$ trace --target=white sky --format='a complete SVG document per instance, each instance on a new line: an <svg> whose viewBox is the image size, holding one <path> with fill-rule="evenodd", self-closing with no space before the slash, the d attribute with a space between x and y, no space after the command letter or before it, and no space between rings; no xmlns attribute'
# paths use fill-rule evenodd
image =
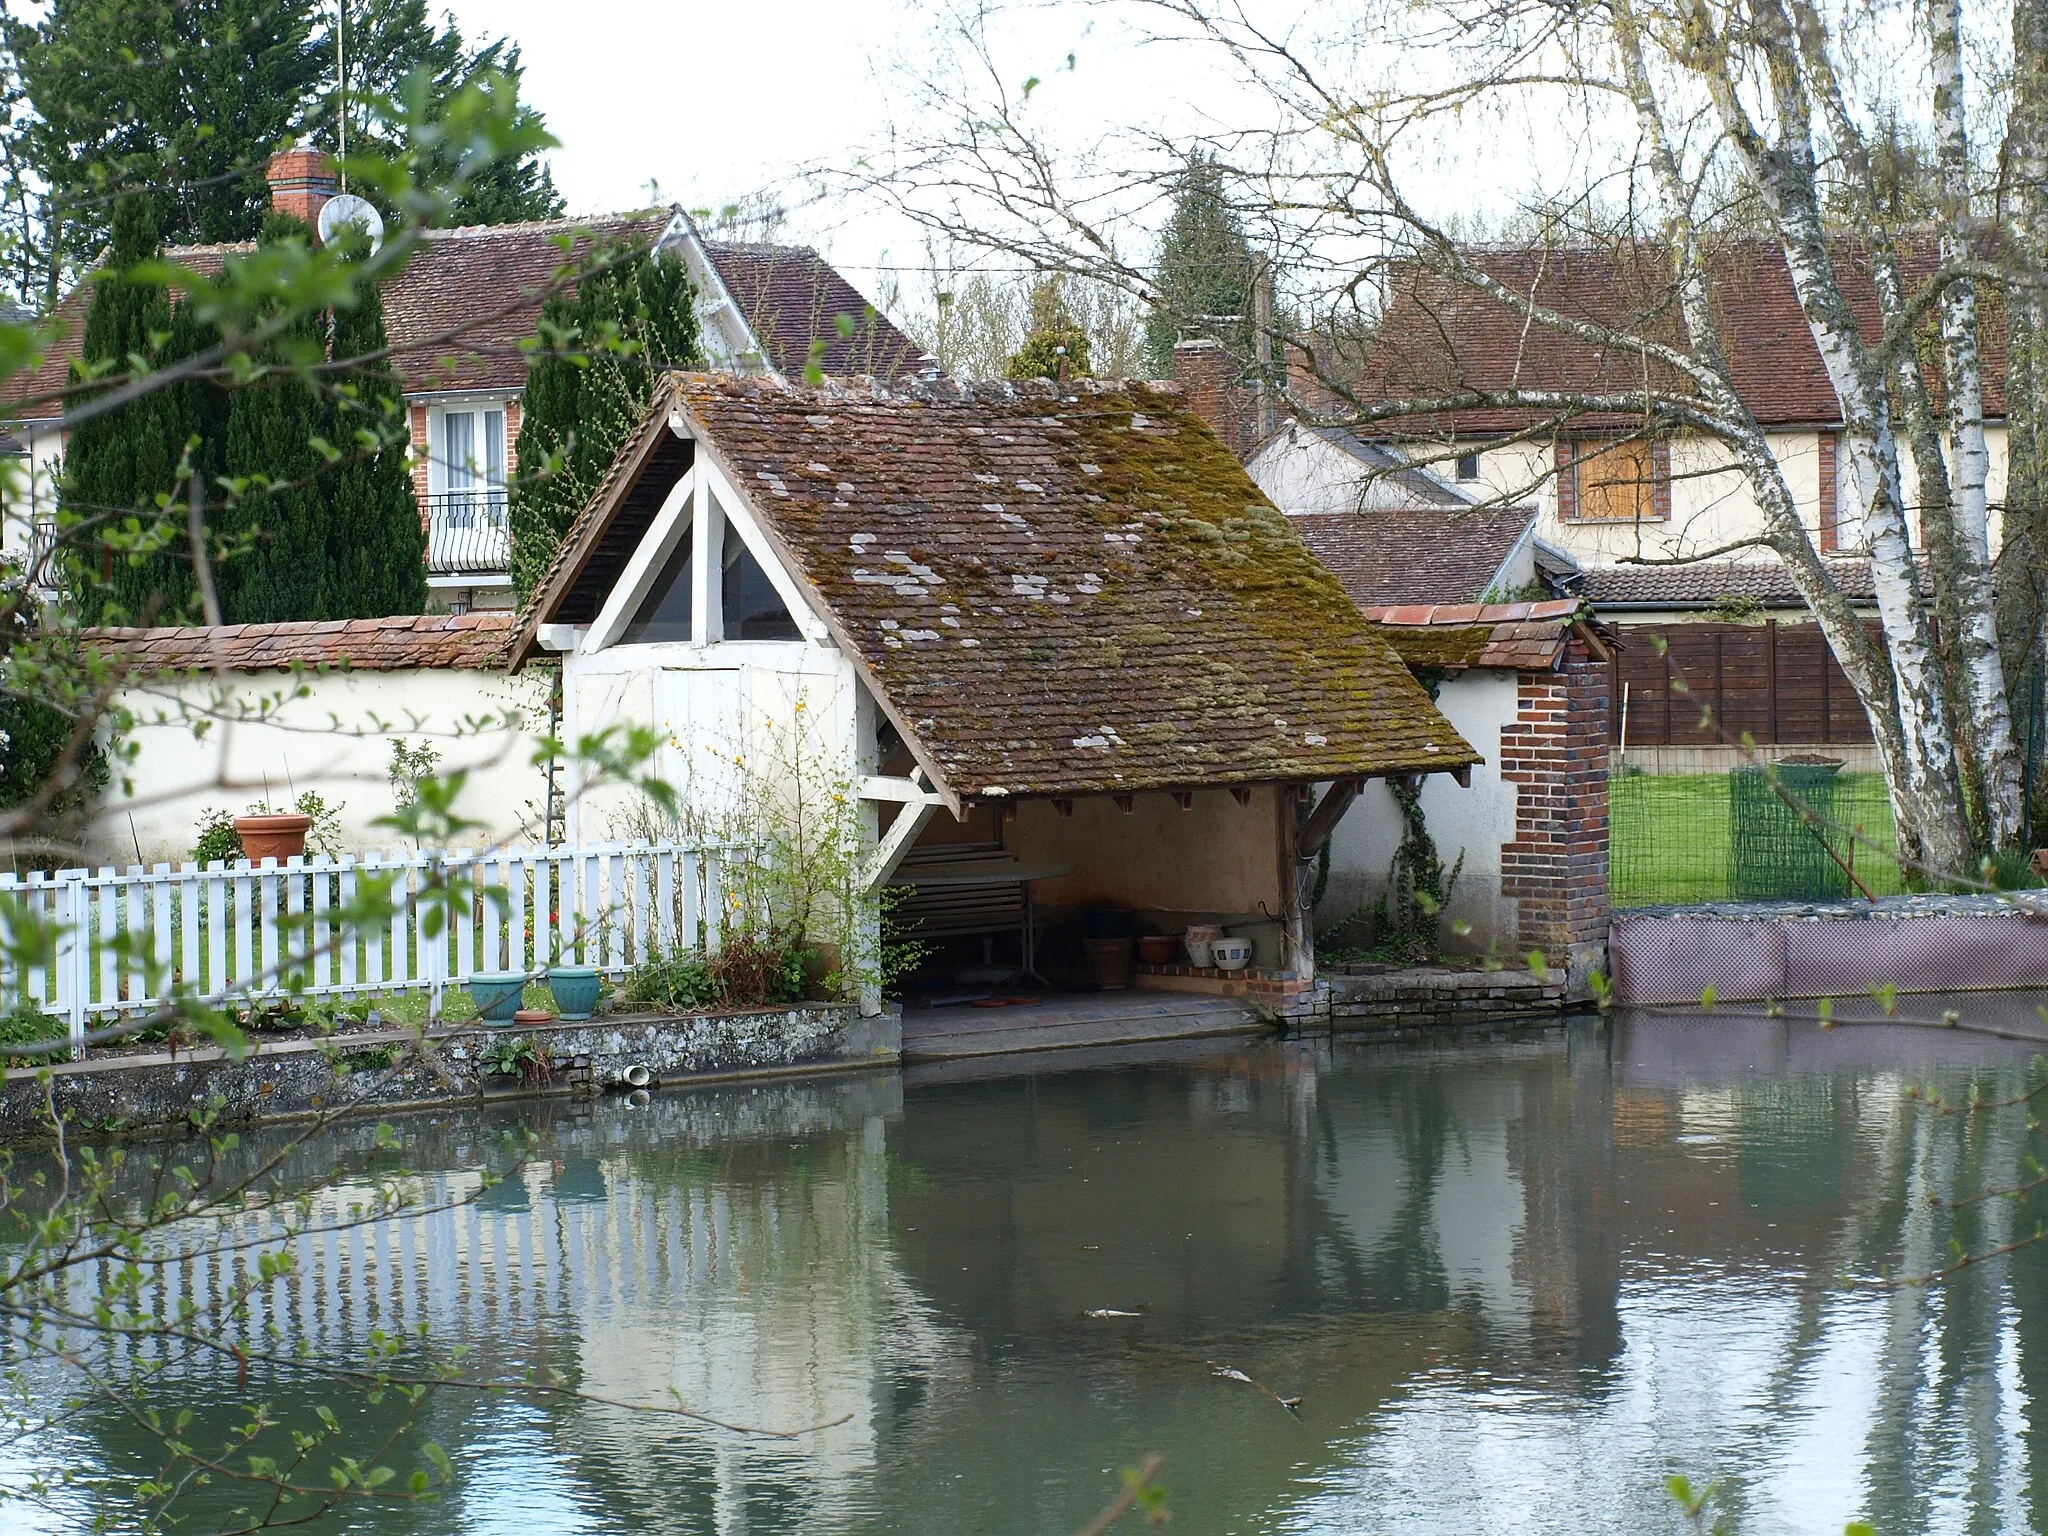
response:
<svg viewBox="0 0 2048 1536"><path fill-rule="evenodd" d="M916 231L872 205L809 203L796 173L804 165L845 165L864 147L878 143L906 104L901 72L929 54L936 7L911 0L590 0L440 0L472 43L502 33L523 45L526 97L543 112L561 147L551 156L555 179L574 214L646 205L653 182L664 199L711 208L764 188L777 190L792 209L789 237L818 245L871 297L880 285L877 266L918 262L923 250ZM1097 9L1025 2L1014 9L1012 86L1034 73L1047 78L1034 103L1103 129L1187 109L1189 61L1171 62L1157 49L1134 49ZM1074 73L1062 71L1068 51L1078 54Z"/></svg>

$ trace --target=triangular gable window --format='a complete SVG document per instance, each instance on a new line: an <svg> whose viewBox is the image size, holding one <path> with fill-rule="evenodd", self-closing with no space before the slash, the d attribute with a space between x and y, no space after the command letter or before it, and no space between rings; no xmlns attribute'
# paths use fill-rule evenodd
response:
<svg viewBox="0 0 2048 1536"><path fill-rule="evenodd" d="M725 532L722 565L722 606L724 618L724 638L731 640L799 640L802 634L764 569L750 552L735 528L728 522Z"/></svg>
<svg viewBox="0 0 2048 1536"><path fill-rule="evenodd" d="M620 643L690 642L693 637L693 531L686 526L681 531L676 544L634 616L625 627Z"/></svg>

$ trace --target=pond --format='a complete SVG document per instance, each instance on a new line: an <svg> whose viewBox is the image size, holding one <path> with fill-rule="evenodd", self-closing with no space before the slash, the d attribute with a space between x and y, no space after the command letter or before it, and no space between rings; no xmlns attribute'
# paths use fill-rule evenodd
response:
<svg viewBox="0 0 2048 1536"><path fill-rule="evenodd" d="M1888 1026L1821 1030L1778 1020L1626 1018L1475 1043L1374 1047L1303 1043L1199 1048L1132 1063L991 1079L942 1069L565 1104L414 1115L381 1151L368 1124L331 1126L289 1153L287 1175L339 1212L394 1161L424 1172L431 1208L296 1242L300 1273L273 1286L254 1320L315 1357L354 1363L371 1332L425 1329L434 1349L466 1347L473 1377L558 1371L583 1397L440 1391L422 1419L460 1475L440 1502L350 1511L314 1529L401 1533L1069 1532L1117 1490L1119 1470L1157 1453L1173 1532L1677 1532L1666 1476L1722 1482L1737 1530L1817 1536L1864 1517L1884 1533L2048 1528L2048 1245L2025 1247L1924 1288L1856 1282L1941 1265L1952 1228L1981 1246L2035 1229L2036 1213L1993 1202L1954 1216L1931 1197L2026 1177L2027 1108L1942 1112L1919 1094L2008 1096L2030 1082L2024 1045ZM288 1418L333 1401L359 1440L389 1432L397 1411L292 1368L235 1369L170 1359L158 1399L196 1409L192 1439L225 1433L239 1404L261 1396ZM45 1432L0 1443L0 1479L143 1471L147 1439L89 1400ZM108 1507L75 1486L41 1503L0 1505L0 1531L57 1531ZM169 1266L170 1301L220 1294L232 1258ZM773 1439L617 1406L678 1401L722 1420L798 1434ZM512 1177L471 1198L511 1132L536 1138ZM229 1496L200 1489L199 1512L216 1519Z"/></svg>

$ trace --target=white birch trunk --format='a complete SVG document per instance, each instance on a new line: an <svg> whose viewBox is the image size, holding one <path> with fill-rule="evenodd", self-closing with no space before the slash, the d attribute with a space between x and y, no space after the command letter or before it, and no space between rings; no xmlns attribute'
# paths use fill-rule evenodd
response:
<svg viewBox="0 0 2048 1536"><path fill-rule="evenodd" d="M1963 727L1971 736L1981 778L1987 833L1994 849L2018 845L2024 818L2022 774L1999 648L1990 567L1987 448L1984 429L1981 359L1974 283L1965 280L1948 288L1940 311L1947 387L1948 457L1957 569L1952 573L1962 628L1957 640L1968 718ZM1929 0L1928 18L1944 208L1940 250L1945 265L1968 260L1968 146L1958 8L1954 0Z"/></svg>

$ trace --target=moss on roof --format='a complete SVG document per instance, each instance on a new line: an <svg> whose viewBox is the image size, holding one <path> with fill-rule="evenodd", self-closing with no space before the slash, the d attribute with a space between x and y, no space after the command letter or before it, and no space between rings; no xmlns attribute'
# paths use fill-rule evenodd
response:
<svg viewBox="0 0 2048 1536"><path fill-rule="evenodd" d="M1474 666L1492 638L1493 625L1475 625L1451 627L1386 625L1381 628L1381 635L1410 668L1462 669Z"/></svg>
<svg viewBox="0 0 2048 1536"><path fill-rule="evenodd" d="M671 378L654 409L679 405L693 432L782 549L950 787L961 796L1070 794L1225 783L1288 782L1449 768L1477 760L1344 591L1174 389L1138 384L919 386L830 385L814 390L715 374ZM601 537L601 515L581 535Z"/></svg>

